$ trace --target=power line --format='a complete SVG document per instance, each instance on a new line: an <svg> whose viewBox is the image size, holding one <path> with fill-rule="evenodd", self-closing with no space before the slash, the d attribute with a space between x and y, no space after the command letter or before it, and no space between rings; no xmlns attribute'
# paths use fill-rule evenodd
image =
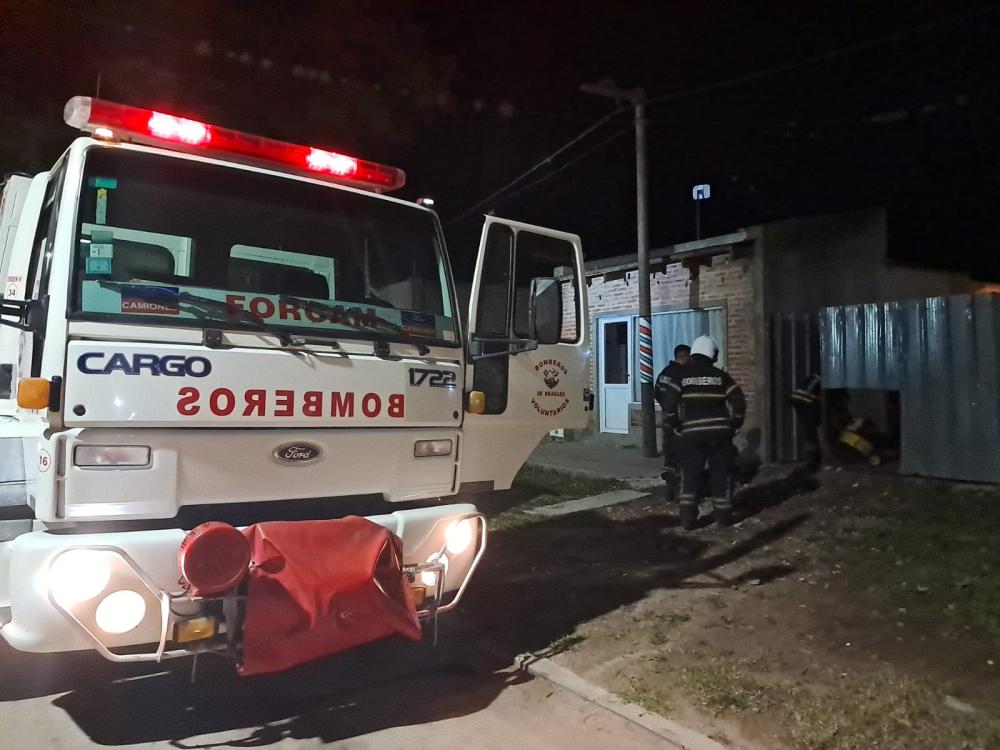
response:
<svg viewBox="0 0 1000 750"><path fill-rule="evenodd" d="M760 69L744 75L716 81L696 87L659 95L648 100L649 105L678 100L737 86L774 75L806 67L863 51L888 43L927 33L943 27L959 24L995 12L997 6L991 5L975 11L958 15L942 20L900 30L891 34L839 48L802 59ZM547 157L513 180L450 220L449 225L455 224L494 201L531 174L549 164L560 154L577 143L609 120L621 113L624 109L620 108L599 120ZM539 179L514 194L519 195L546 180ZM563 166L549 175L553 176L563 171ZM576 163L577 158L565 166Z"/></svg>
<svg viewBox="0 0 1000 750"><path fill-rule="evenodd" d="M554 159L575 145L624 111L622 108L617 108L592 124L558 149L506 184L472 206L463 211L449 221L449 225L455 224L489 204L529 176L546 166L551 165Z"/></svg>
<svg viewBox="0 0 1000 750"><path fill-rule="evenodd" d="M503 198L505 202L513 199L556 176L607 145L633 130L633 126L629 124L614 133L562 165L553 171L546 174L540 177Z"/></svg>
<svg viewBox="0 0 1000 750"><path fill-rule="evenodd" d="M751 72L744 75L713 82L696 87L660 95L649 99L649 104L655 104L682 99L732 87L774 75L806 67L863 51L888 43L927 33L946 26L955 25L992 13L996 10L996 6L991 5L972 12L957 15L937 22L933 22L904 29L885 36L868 40L804 58Z"/></svg>

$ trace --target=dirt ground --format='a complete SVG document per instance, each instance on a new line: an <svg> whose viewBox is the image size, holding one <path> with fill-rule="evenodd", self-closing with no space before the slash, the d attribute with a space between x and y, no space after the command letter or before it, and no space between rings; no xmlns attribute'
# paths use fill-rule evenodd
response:
<svg viewBox="0 0 1000 750"><path fill-rule="evenodd" d="M643 707L679 719L733 748L802 748L806 750L1000 748L1000 493L995 488L827 469L814 476L779 468L767 470L737 498L746 520L727 530L709 524L691 533L680 530L674 509L655 496L597 511L547 519L522 513L525 508L604 491L617 484L527 468L511 490L481 504L491 516L491 547L463 613L510 652L542 652Z"/></svg>

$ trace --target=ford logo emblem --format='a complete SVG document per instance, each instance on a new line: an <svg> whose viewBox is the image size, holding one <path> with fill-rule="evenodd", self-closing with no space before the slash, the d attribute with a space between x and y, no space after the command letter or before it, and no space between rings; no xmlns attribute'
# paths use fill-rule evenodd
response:
<svg viewBox="0 0 1000 750"><path fill-rule="evenodd" d="M290 463L307 463L315 460L320 456L321 452L320 447L307 443L289 443L278 447L273 451L273 455L280 461Z"/></svg>

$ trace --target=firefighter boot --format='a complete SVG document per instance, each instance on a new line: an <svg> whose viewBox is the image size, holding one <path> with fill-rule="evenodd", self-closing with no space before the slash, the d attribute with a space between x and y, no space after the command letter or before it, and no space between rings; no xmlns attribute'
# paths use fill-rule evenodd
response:
<svg viewBox="0 0 1000 750"><path fill-rule="evenodd" d="M686 496L682 496L680 500L679 510L681 527L685 530L693 530L696 526L698 518L698 502L696 498Z"/></svg>
<svg viewBox="0 0 1000 750"><path fill-rule="evenodd" d="M713 498L713 516L717 526L724 527L731 525L733 521L732 512L732 506L730 501L725 498Z"/></svg>

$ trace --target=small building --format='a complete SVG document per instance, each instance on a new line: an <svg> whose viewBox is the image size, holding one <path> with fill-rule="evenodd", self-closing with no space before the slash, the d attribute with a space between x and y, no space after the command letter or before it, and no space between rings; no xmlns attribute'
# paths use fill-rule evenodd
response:
<svg viewBox="0 0 1000 750"><path fill-rule="evenodd" d="M889 260L886 214L882 208L769 223L714 237L652 250L650 260L654 373L670 360L674 346L706 333L714 336L720 347L719 363L743 386L749 404L744 434L758 437L763 459L795 458L794 431L786 399L795 377L819 370L822 360L819 343L820 311L829 308L974 293L985 289L966 274L911 268ZM635 254L591 261L586 264L588 303L593 346L591 376L596 403L589 431L607 439L638 443L640 419L637 340L638 282Z"/></svg>

